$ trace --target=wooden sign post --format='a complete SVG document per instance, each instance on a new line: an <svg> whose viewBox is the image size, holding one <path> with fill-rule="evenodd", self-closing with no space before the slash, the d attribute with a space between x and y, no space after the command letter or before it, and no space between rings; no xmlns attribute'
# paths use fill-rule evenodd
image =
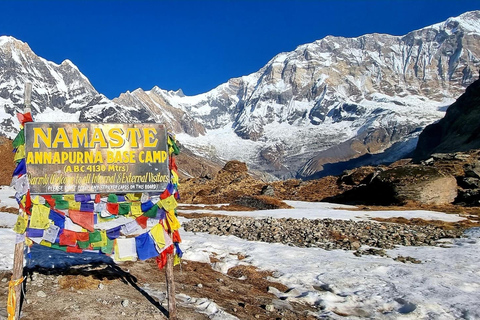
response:
<svg viewBox="0 0 480 320"><path fill-rule="evenodd" d="M22 289L21 291L22 282L21 280L23 276L24 256L24 241L22 240L15 243L13 271L11 281L13 281L15 298L13 302L15 308L15 312L14 319L16 320L20 319L20 307L21 295ZM21 212L18 214L22 214Z"/></svg>
<svg viewBox="0 0 480 320"><path fill-rule="evenodd" d="M174 256L171 252L167 256L167 263L165 267L166 277L167 292L168 306L169 320L177 320L176 302L175 293L175 285L173 271L174 260Z"/></svg>
<svg viewBox="0 0 480 320"><path fill-rule="evenodd" d="M21 236L17 236L14 253L14 260L12 276L11 282L14 288L14 293L15 299L9 301L10 305L12 303L14 305L10 307L15 307L14 315L14 319L16 320L20 319L20 313L21 289L21 285L23 276L24 258L24 240ZM25 83L24 102L25 106L24 109L24 113L30 112L31 101L32 83ZM20 208L19 215L23 215L23 211ZM9 313L9 320L11 317Z"/></svg>

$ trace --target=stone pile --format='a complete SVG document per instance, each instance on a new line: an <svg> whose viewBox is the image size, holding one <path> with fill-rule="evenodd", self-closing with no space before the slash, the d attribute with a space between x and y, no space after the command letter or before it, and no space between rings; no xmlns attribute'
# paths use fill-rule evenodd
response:
<svg viewBox="0 0 480 320"><path fill-rule="evenodd" d="M396 245L413 246L435 245L437 240L444 238L456 238L462 236L463 230L445 230L439 227L430 225L408 225L392 223L381 223L370 221L361 221L322 219L312 219L272 218L258 219L247 217L235 217L207 217L190 220L183 224L185 231L196 232L206 232L217 235L233 235L251 241L259 241L271 243L281 243L293 246L304 247L317 247L329 250L334 249L357 250L363 245L385 249L393 249Z"/></svg>

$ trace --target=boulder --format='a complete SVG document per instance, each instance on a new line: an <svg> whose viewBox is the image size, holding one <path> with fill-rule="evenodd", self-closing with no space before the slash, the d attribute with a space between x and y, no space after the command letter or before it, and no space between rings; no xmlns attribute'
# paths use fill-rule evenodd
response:
<svg viewBox="0 0 480 320"><path fill-rule="evenodd" d="M256 210L265 210L285 208L292 208L284 202L268 196L247 196L249 195L240 197L232 202L232 205L236 205L255 209Z"/></svg>
<svg viewBox="0 0 480 320"><path fill-rule="evenodd" d="M373 178L368 188L370 192L376 192L376 199L380 199L385 204L403 204L407 202L412 201L424 204L432 204L439 205L452 203L455 199L457 195L457 182L454 176L442 172L435 168L412 164L400 167L389 169L379 173Z"/></svg>
<svg viewBox="0 0 480 320"><path fill-rule="evenodd" d="M465 173L466 177L470 177L478 179L480 178L480 160L479 162L478 160L474 162L465 166Z"/></svg>
<svg viewBox="0 0 480 320"><path fill-rule="evenodd" d="M370 166L366 166L362 167L350 170L346 170L340 175L339 179L339 183L342 183L348 185L358 185L366 183L371 178L375 171L379 170L378 168Z"/></svg>
<svg viewBox="0 0 480 320"><path fill-rule="evenodd" d="M224 171L235 173L240 172L248 172L248 169L246 163L240 161L234 160L227 162L224 167L223 170Z"/></svg>
<svg viewBox="0 0 480 320"><path fill-rule="evenodd" d="M275 196L275 192L274 188L270 185L266 185L262 187L261 194L262 195L273 197Z"/></svg>

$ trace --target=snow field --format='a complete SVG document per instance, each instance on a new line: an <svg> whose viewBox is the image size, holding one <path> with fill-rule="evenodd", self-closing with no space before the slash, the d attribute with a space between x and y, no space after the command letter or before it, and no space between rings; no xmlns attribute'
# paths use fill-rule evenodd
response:
<svg viewBox="0 0 480 320"><path fill-rule="evenodd" d="M352 251L336 250L329 251L317 248L299 248L276 243L265 243L245 240L232 236L219 236L203 233L181 232L183 241L181 247L185 251L183 259L210 263L210 256L215 256L219 261L211 265L215 270L225 273L232 267L239 265L251 265L263 270L269 270L274 273L270 280L282 283L290 288L286 293L270 287L270 292L277 296L282 303L295 302L310 304L317 308L316 316L337 319L345 319L344 314L348 315L348 319L366 318L385 319L480 319L480 310L476 307L480 297L480 228L468 229L465 239L445 239L435 247L399 247L386 251L389 257L364 255L359 257L355 256ZM350 211L351 207L322 203L290 202L295 209L245 212L224 212L220 213L259 217L327 218L360 220L375 217L403 216L407 218L416 217L449 221L457 221L464 218L439 212L421 211ZM2 212L0 218L6 228L0 228L0 270L10 270L13 264L13 252L16 235L11 229L16 220L16 215ZM179 295L178 300L215 319L235 318L226 313L211 300ZM11 189L3 187L0 191L0 203L9 203L14 200L10 198ZM420 264L404 263L393 260L396 256L408 256L420 260ZM238 254L246 257L239 261Z"/></svg>

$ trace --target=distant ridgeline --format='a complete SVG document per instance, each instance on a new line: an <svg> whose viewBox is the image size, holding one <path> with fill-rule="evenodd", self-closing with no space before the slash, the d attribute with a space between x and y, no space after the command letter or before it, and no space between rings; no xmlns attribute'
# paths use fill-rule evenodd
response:
<svg viewBox="0 0 480 320"><path fill-rule="evenodd" d="M178 231L180 224L176 217L178 193L178 171L174 156L179 153L174 136L166 131L164 125L154 124L65 123L34 123L30 113L18 114L22 128L13 142L16 166L12 180L20 210L14 231L19 234L18 241L25 241L29 247L34 243L68 252L97 252L112 256L115 261L142 260L156 257L159 268L164 268L168 254L174 254L174 265L178 264L182 255L179 245L181 239Z"/></svg>

